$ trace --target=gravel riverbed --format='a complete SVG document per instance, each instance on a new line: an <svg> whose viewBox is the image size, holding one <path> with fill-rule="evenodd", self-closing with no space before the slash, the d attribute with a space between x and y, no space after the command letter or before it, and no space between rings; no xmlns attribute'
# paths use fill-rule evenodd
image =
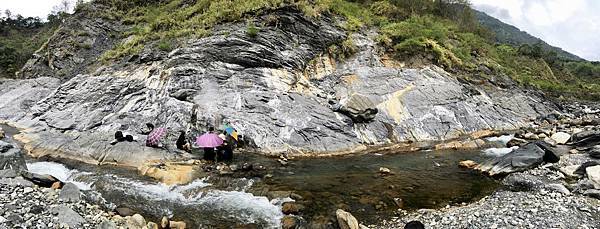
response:
<svg viewBox="0 0 600 229"><path fill-rule="evenodd" d="M94 228L102 229L133 228L157 228L154 223L150 222L147 224L145 220L141 215L137 215L122 217L112 212L106 211L99 206L73 196L82 195L78 190L71 192L67 195L60 193L65 192L65 188L61 189L43 188L23 182L24 185L12 185L0 184L0 229L17 228Z"/></svg>

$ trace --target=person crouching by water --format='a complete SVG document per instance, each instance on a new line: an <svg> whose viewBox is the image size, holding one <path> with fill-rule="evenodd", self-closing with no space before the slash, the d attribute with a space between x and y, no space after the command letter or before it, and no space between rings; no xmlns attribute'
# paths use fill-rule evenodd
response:
<svg viewBox="0 0 600 229"><path fill-rule="evenodd" d="M167 129L162 127L156 128L151 124L147 124L148 128L151 128L151 130L147 137L146 142L146 146L150 147L159 148L164 146L162 145L161 144L161 139L166 136L167 132Z"/></svg>
<svg viewBox="0 0 600 229"><path fill-rule="evenodd" d="M176 145L177 149L182 150L188 152L192 151L191 150L191 146L189 142L187 140L185 136L185 131L180 131L180 134L176 142Z"/></svg>
<svg viewBox="0 0 600 229"><path fill-rule="evenodd" d="M128 133L124 133L121 131L116 131L115 134L115 139L109 144L113 145L117 144L116 143L125 141L132 142L138 140L134 136Z"/></svg>

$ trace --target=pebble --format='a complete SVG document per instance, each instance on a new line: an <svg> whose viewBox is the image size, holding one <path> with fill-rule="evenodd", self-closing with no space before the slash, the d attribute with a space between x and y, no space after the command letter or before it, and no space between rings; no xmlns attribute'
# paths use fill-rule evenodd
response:
<svg viewBox="0 0 600 229"><path fill-rule="evenodd" d="M63 202L57 198L58 194L55 190L44 188L38 188L11 186L0 184L0 229L5 228L69 228L65 222L60 222L58 217L51 212L56 206L63 205L79 214L86 221L80 226L83 228L96 228L104 221L112 221L109 214L103 210L100 206L88 203L82 200L75 202ZM125 228L125 220L118 222L114 221L116 226ZM136 216L137 222L142 222L146 225L141 216Z"/></svg>

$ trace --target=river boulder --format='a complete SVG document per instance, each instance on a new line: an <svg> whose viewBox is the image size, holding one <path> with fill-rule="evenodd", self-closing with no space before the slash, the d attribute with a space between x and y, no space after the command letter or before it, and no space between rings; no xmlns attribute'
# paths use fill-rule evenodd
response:
<svg viewBox="0 0 600 229"><path fill-rule="evenodd" d="M584 131L577 133L572 136L571 140L573 144L579 147L588 147L600 144L600 130L587 130L589 131Z"/></svg>
<svg viewBox="0 0 600 229"><path fill-rule="evenodd" d="M39 174L28 172L23 172L22 175L24 178L28 180L41 187L45 187L49 188L55 186L56 188L56 183L57 183L61 184L58 186L62 187L63 182L56 178L50 175L44 174Z"/></svg>
<svg viewBox="0 0 600 229"><path fill-rule="evenodd" d="M587 175L588 179L592 182L595 188L596 189L600 189L600 165L595 166L587 167L586 170Z"/></svg>
<svg viewBox="0 0 600 229"><path fill-rule="evenodd" d="M545 142L539 141L537 142L529 143L503 156L491 159L477 166L476 169L489 174L490 175L506 174L526 170L535 167L545 162L556 163L560 158L560 153L554 148Z"/></svg>
<svg viewBox="0 0 600 229"><path fill-rule="evenodd" d="M550 138L556 142L558 144L564 144L568 142L571 137L572 136L564 132L556 132L558 133L554 133Z"/></svg>
<svg viewBox="0 0 600 229"><path fill-rule="evenodd" d="M358 123L362 123L371 121L376 117L374 116L378 113L378 109L372 101L367 97L363 95L358 94L354 94L347 98L343 99L340 103L333 106L332 109L345 115L351 118L353 122Z"/></svg>
<svg viewBox="0 0 600 229"><path fill-rule="evenodd" d="M339 210L336 210L336 215L339 227L342 229L360 229L358 221L352 214L341 209L337 209Z"/></svg>
<svg viewBox="0 0 600 229"><path fill-rule="evenodd" d="M25 162L24 157L20 149L15 147L11 144L1 141L0 142L0 170L11 169L17 172L27 171L27 167Z"/></svg>

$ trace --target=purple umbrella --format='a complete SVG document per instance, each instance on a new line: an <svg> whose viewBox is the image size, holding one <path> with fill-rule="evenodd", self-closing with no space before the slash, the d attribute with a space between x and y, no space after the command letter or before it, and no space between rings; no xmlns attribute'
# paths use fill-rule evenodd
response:
<svg viewBox="0 0 600 229"><path fill-rule="evenodd" d="M164 128L157 128L153 130L152 131L148 136L146 142L146 146L154 147L158 147L159 145L160 139L166 134L167 130Z"/></svg>
<svg viewBox="0 0 600 229"><path fill-rule="evenodd" d="M202 135L198 137L197 136L196 143L199 147L206 148L210 148L217 147L223 144L223 140L216 134L212 133L206 133Z"/></svg>

